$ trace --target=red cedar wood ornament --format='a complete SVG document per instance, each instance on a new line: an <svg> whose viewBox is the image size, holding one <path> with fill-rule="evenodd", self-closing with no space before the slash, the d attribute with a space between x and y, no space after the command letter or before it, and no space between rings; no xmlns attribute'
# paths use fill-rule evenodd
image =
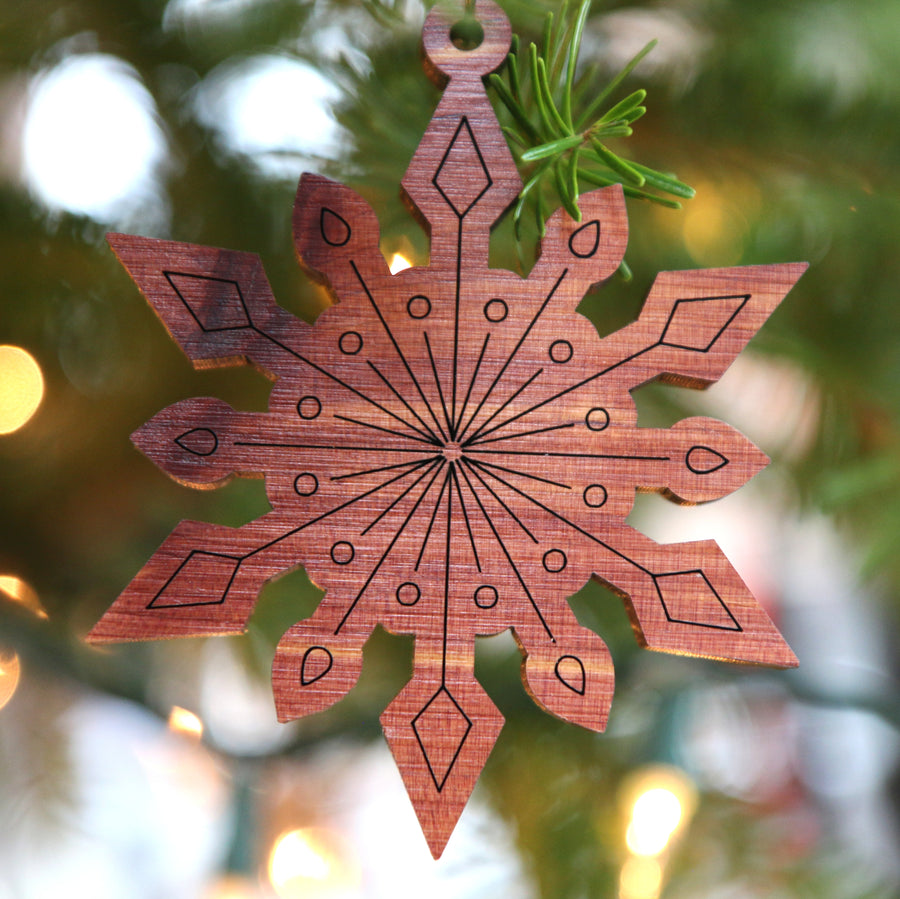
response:
<svg viewBox="0 0 900 899"><path fill-rule="evenodd" d="M660 273L637 320L604 339L575 309L588 288L614 275L626 250L627 222L622 190L616 185L581 195L582 223L559 210L550 217L540 257L527 279L488 266L489 230L515 199L522 184L481 81L501 65L510 44L510 23L493 1L478 0L474 9L485 36L476 50L457 50L449 35L463 8L434 7L422 32L429 74L447 87L403 181L404 193L430 230L430 263L391 275L380 250L377 215L356 192L318 175L302 175L294 209L294 239L302 266L333 293L335 303L310 327L277 306L257 255L120 234L107 238L115 252L195 367L253 364L274 381L267 413L239 412L216 398L190 398L165 409L133 434L134 443L170 476L187 485L209 489L237 476L264 475L272 511L238 529L193 520L181 522L89 634L91 643L242 633L264 583L300 565L325 593L314 615L291 626L278 643L272 671L278 719L285 721L325 709L345 695L359 679L363 646L376 624L415 637L413 676L380 720L433 854L440 856L505 720L473 675L475 637L512 629L523 656L522 677L535 703L562 719L602 732L615 686L611 656L601 637L579 624L566 600L592 576L622 597L640 645L664 652L779 667L796 666L795 656L714 541L660 545L625 524L636 490L654 490L681 504L707 502L737 489L766 465L769 459L734 428L709 418L688 418L667 429L639 428L630 390L655 379L701 389L718 379L805 270L805 263Z"/></svg>

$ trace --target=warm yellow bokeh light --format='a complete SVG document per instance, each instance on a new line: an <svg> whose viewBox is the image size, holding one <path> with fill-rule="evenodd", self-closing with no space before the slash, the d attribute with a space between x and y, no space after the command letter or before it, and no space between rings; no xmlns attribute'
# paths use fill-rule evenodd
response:
<svg viewBox="0 0 900 899"><path fill-rule="evenodd" d="M702 266L728 266L738 264L744 255L750 236L752 222L758 214L761 206L761 197L755 184L730 171L726 182L716 183L702 179L694 179L693 183L697 191L696 196L686 205L682 214L677 220L681 226L684 246L695 262Z"/></svg>
<svg viewBox="0 0 900 899"><path fill-rule="evenodd" d="M657 899L660 893L662 885L662 867L658 861L652 858L632 857L627 860L621 869L619 892L620 899Z"/></svg>
<svg viewBox="0 0 900 899"><path fill-rule="evenodd" d="M327 879L331 871L330 853L321 843L312 829L291 830L279 837L274 846L269 859L269 879L280 895L293 895L281 892L293 883L306 880L323 881ZM299 893L300 883L295 883Z"/></svg>
<svg viewBox="0 0 900 899"><path fill-rule="evenodd" d="M6 654L0 653L0 709L4 708L12 698L16 691L20 677L20 664L18 655L13 651Z"/></svg>
<svg viewBox="0 0 900 899"><path fill-rule="evenodd" d="M339 851L335 833L319 828L303 828L285 832L276 840L268 860L268 877L278 896L282 899L330 899L351 894L357 885L356 874Z"/></svg>
<svg viewBox="0 0 900 899"><path fill-rule="evenodd" d="M391 274L395 274L399 272L412 267L413 263L406 258L402 253L394 253L390 262L389 267Z"/></svg>
<svg viewBox="0 0 900 899"><path fill-rule="evenodd" d="M203 736L203 724L200 718L192 712L179 706L173 706L170 712L168 723L169 728L174 732L184 734L199 739Z"/></svg>
<svg viewBox="0 0 900 899"><path fill-rule="evenodd" d="M628 822L625 836L628 849L633 855L648 858L661 855L668 847L675 836L685 825L693 813L696 800L696 790L690 778L678 768L660 765L641 769L629 778L622 798L628 815Z"/></svg>
<svg viewBox="0 0 900 899"><path fill-rule="evenodd" d="M0 435L12 433L25 425L37 410L44 393L44 382L40 367L28 352L16 346L2 345L0 349Z"/></svg>
<svg viewBox="0 0 900 899"><path fill-rule="evenodd" d="M18 602L38 617L45 619L49 617L41 604L36 592L24 580L12 575L0 575L0 592L11 599Z"/></svg>
<svg viewBox="0 0 900 899"><path fill-rule="evenodd" d="M631 852L640 856L656 856L665 849L682 819L682 809L680 800L673 792L664 788L654 788L640 795L634 804L631 821L626 832L626 842Z"/></svg>

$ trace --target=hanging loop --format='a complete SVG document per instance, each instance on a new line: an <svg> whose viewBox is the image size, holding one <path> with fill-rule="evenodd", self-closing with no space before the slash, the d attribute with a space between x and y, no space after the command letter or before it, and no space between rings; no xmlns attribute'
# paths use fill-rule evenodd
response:
<svg viewBox="0 0 900 899"><path fill-rule="evenodd" d="M487 75L500 67L507 55L511 41L511 28L506 15L493 0L477 0L474 4L474 21L481 27L483 35L480 43L471 49L462 49L453 42L459 30L455 27L466 19L470 4L460 0L449 3L441 3L433 7L424 24L423 41L427 57L433 68L446 78L470 79ZM473 20L469 15L468 22Z"/></svg>

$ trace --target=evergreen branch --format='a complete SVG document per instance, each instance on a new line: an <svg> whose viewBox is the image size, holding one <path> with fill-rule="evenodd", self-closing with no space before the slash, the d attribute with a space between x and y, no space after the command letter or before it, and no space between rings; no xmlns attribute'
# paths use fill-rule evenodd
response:
<svg viewBox="0 0 900 899"><path fill-rule="evenodd" d="M560 203L574 220L582 220L578 204L581 182L596 186L621 184L626 197L650 201L671 208L680 208L680 203L671 197L686 199L694 195L693 189L670 173L660 172L625 157L608 146L607 141L632 135L632 125L646 113L646 89L635 90L610 106L609 99L646 55L656 46L656 39L646 44L610 81L597 87L598 64L592 64L576 75L592 0L564 0L557 15L548 11L543 23L541 47L529 42L526 53L515 35L502 75L493 74L488 81L513 122L502 129L515 147L519 161L524 167L522 189L514 206L513 217L515 239L521 243L524 210L533 207L538 234L543 237L545 201L550 200ZM622 275L631 274L623 262Z"/></svg>

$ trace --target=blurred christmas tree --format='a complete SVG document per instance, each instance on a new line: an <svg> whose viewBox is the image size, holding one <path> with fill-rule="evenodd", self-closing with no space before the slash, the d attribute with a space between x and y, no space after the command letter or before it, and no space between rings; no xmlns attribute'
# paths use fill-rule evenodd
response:
<svg viewBox="0 0 900 899"><path fill-rule="evenodd" d="M241 481L214 492L193 492L167 480L129 445L126 435L165 405L190 396L216 395L242 408L264 408L269 383L245 370L195 372L166 335L102 240L110 228L260 253L279 302L310 320L328 301L294 263L289 214L299 172L313 168L352 184L380 211L385 256L426 259L428 242L399 199L397 187L439 96L422 74L418 46L423 10L418 0L71 0L31 0L0 12L0 249L6 274L0 343L27 349L43 374L43 400L28 423L0 425L0 703L0 801L9 833L0 852L0 897L45 896L74 883L94 897L228 895L216 872L231 872L248 896L281 833L266 879L282 895L407 895L427 884L472 897L502 886L512 896L888 896L898 889L896 804L889 791L900 713L890 660L900 593L900 381L894 348L900 329L893 277L899 226L900 9L889 0L762 2L694 0L648 5L595 2L585 16L575 84L603 86L654 38L659 43L608 97L611 105L647 88L647 112L628 139L604 132L605 150L658 172L674 171L697 192L681 211L631 199L630 283L618 278L581 307L603 333L632 321L658 270L809 259L811 270L750 346L755 355L704 396L651 385L637 392L642 425L669 424L687 411L722 409L776 460L745 499L724 502L715 527L698 534L735 537L726 545L799 654L800 672L776 676L638 654L621 603L593 585L572 600L579 617L610 643L619 678L608 735L599 738L535 712L521 690L512 641L484 640L478 674L509 722L487 766L470 831L434 870L414 828L389 846L383 831L413 815L400 791L371 820L360 765L377 781L378 714L408 677L410 646L379 632L369 643L363 681L345 702L295 728L274 726L267 671L278 636L314 608L319 595L300 571L266 589L247 637L216 648L199 641L89 651L78 641L181 517L239 525L266 510L262 482ZM165 718L174 704L198 711L215 765L198 744L167 737L133 710L147 707ZM526 60L530 41L545 46L545 14L559 6L543 0L506 0ZM656 502L639 501L635 513L658 540L689 538ZM511 220L494 234L494 265L520 266ZM580 145L551 127L531 143L568 156ZM537 236L534 217L522 219L525 263ZM0 354L0 391L22 358ZM567 185L549 181L542 189L547 212ZM111 795L119 776L148 790ZM554 31L563 61L576 34ZM401 882L394 851L420 880ZM22 400L28 372L16 375L14 395ZM138 824L173 837L149 842ZM102 695L126 697L130 705L107 707Z"/></svg>

